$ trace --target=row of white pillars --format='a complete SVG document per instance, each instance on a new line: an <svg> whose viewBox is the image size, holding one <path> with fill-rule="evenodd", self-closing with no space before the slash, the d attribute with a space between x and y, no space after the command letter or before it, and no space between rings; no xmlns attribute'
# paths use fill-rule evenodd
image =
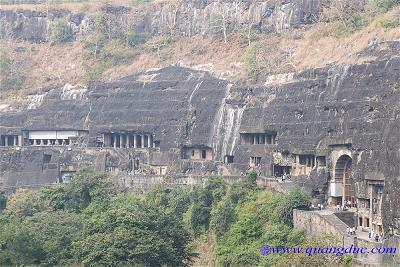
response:
<svg viewBox="0 0 400 267"><path fill-rule="evenodd" d="M105 144L106 147L123 148L131 148L129 147L138 148L148 148L155 147L155 144L154 144L152 135L148 134L133 134L115 133L111 133L109 134L104 134L104 138Z"/></svg>
<svg viewBox="0 0 400 267"><path fill-rule="evenodd" d="M30 139L30 144L36 146L42 146L59 145L63 145L63 146L71 144L69 139Z"/></svg>

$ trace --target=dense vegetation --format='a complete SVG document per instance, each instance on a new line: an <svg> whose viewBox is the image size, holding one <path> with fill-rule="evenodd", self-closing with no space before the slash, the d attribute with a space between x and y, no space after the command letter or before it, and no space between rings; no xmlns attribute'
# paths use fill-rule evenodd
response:
<svg viewBox="0 0 400 267"><path fill-rule="evenodd" d="M229 186L221 178L213 177L203 186L192 188L179 188L169 191L157 187L140 197L127 194L104 174L99 174L89 171L81 171L74 179L72 183L43 188L39 191L20 189L6 198L0 193L0 266L71 266L75 265L92 266L189 266L196 258L195 241L209 236L215 245L214 255L207 256L216 258L220 266L256 266L287 265L291 262L308 262L308 258L294 257L288 262L286 257L275 255L264 257L259 252L263 244L295 246L309 242L303 231L292 229L292 208L307 206L309 200L308 195L297 189L286 196L256 188L255 174L250 174L244 182ZM320 264L331 260L325 256L315 256L312 261Z"/></svg>

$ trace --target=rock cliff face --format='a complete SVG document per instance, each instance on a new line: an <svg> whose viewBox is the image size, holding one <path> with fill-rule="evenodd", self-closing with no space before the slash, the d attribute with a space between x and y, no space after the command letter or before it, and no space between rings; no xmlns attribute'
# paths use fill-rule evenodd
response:
<svg viewBox="0 0 400 267"><path fill-rule="evenodd" d="M0 180L7 189L23 186L33 186L66 181L79 169L89 167L114 173L129 187L128 181L155 181L167 183L189 183L199 181L210 175L220 175L232 180L254 169L262 179L277 183L275 177L290 178L290 182L278 183L281 187L299 185L313 196L313 204L322 203L334 206L348 203L357 209L357 226L363 228L372 227L376 233L382 233L391 238L390 244L398 244L400 232L400 87L400 42L392 41L382 46L374 42L358 55L377 59L371 62L355 65L338 65L267 77L265 86L249 88L216 78L206 73L176 66L140 72L113 82L94 85L89 88L67 85L62 88L50 88L41 95L30 95L19 109L0 112ZM254 31L279 32L298 27L305 27L319 18L325 1L319 0L293 0L250 3L242 1L184 1L176 6L158 4L139 10L134 19L141 30L155 34L170 33L190 36L198 34L217 34L223 25L227 31L250 28ZM59 10L46 13L19 10L15 11L0 11L1 33L34 42L48 41L55 19L65 19L75 36L90 32L93 24L93 15ZM117 25L123 23L132 10L121 7L107 7L104 11Z"/></svg>
<svg viewBox="0 0 400 267"><path fill-rule="evenodd" d="M88 89L69 86L52 89L42 95L30 95L22 109L0 113L0 176L6 187L62 182L64 178L84 166L113 172L130 179L145 174L149 177L163 176L171 182L178 179L217 174L232 177L243 175L250 169L257 171L260 176L267 177L291 175L291 182L301 186L312 194L315 202L335 205L349 201L358 207L360 227L371 225L388 235L400 235L400 164L400 71L400 57L391 56L399 52L399 42L388 42L386 51L376 49L374 43L360 54L378 56L375 61L359 65L338 65L286 75L279 85L272 84L257 88L245 88L213 77L205 73L175 66L138 73L115 82L96 85ZM72 131L79 134L65 137L47 137L53 134L66 135ZM274 76L267 80L276 80L283 77Z"/></svg>
<svg viewBox="0 0 400 267"><path fill-rule="evenodd" d="M104 7L103 11L111 21L111 25L117 29L122 23L128 20L136 24L140 30L148 32L154 35L161 34L169 34L191 36L199 34L206 35L221 34L224 30L228 32L236 30L259 32L282 32L293 28L304 27L317 21L327 0L301 0L279 1L264 1L252 3L248 1L195 1L185 0L176 5L166 4L154 4L133 10L125 7ZM25 10L0 10L0 21L2 25L1 34L34 42L45 42L49 39L55 20L61 19L67 22L72 32L76 36L92 31L95 14L75 13L67 10L55 9L50 9L49 12L41 12Z"/></svg>
<svg viewBox="0 0 400 267"><path fill-rule="evenodd" d="M94 145L97 134L105 131L116 130L124 131L130 129L135 129L145 132L154 133L153 138L160 142L160 150L165 151L180 144L206 145L211 147L214 120L221 103L229 89L229 82L222 80L218 80L204 73L176 67L170 67L159 71L150 71L128 77L116 82L96 85L88 90L67 87L51 90L42 96L29 96L26 105L26 109L8 114L4 114L1 119L1 126L11 128L15 126L33 130L40 129L82 129L89 130L89 144Z"/></svg>
<svg viewBox="0 0 400 267"><path fill-rule="evenodd" d="M78 13L74 14L67 10L58 10L54 9L47 12L42 12L27 10L22 10L0 10L0 25L1 23L0 34L1 37L20 39L36 43L40 43L48 41L50 38L52 29L55 21L58 20L65 20L70 28L73 35L84 34L90 29L89 24L89 19L82 13Z"/></svg>
<svg viewBox="0 0 400 267"><path fill-rule="evenodd" d="M248 1L182 1L178 6L174 7L163 6L161 7L156 6L154 11L149 14L160 14L155 16L148 14L143 21L149 21L152 32L163 32L170 26L174 32L189 36L197 34L211 34L222 31L221 28L225 25L228 31L240 29L246 30L250 27L253 31L274 32L280 32L297 27L302 27L317 21L321 12L324 1L316 0L293 0L289 1L264 1L252 3Z"/></svg>

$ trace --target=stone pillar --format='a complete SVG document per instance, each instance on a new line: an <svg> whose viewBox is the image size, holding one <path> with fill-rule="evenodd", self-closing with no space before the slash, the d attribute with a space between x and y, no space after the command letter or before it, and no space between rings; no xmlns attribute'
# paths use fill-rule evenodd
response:
<svg viewBox="0 0 400 267"><path fill-rule="evenodd" d="M271 144L275 144L275 135L271 135Z"/></svg>
<svg viewBox="0 0 400 267"><path fill-rule="evenodd" d="M51 140L49 138L48 141L47 145L51 146L49 145L51 145Z"/></svg>
<svg viewBox="0 0 400 267"><path fill-rule="evenodd" d="M18 136L14 136L13 138L14 138L13 142L14 140L13 144L14 146L18 146Z"/></svg>
<svg viewBox="0 0 400 267"><path fill-rule="evenodd" d="M131 136L132 135L128 134L126 136L126 148L129 148L130 146L130 142Z"/></svg>
<svg viewBox="0 0 400 267"><path fill-rule="evenodd" d="M150 148L152 147L152 142L151 138L152 140L151 135L146 136L148 137L147 147Z"/></svg>
<svg viewBox="0 0 400 267"><path fill-rule="evenodd" d="M102 133L103 142L103 146L106 147L107 147L108 143L107 145L108 139L108 137L106 133Z"/></svg>
<svg viewBox="0 0 400 267"><path fill-rule="evenodd" d="M133 147L136 148L137 148L137 135L135 134L133 135L134 141L133 139L134 142Z"/></svg>
<svg viewBox="0 0 400 267"><path fill-rule="evenodd" d="M120 134L120 148L124 148L125 147L126 139L125 140L126 135L124 134Z"/></svg>
<svg viewBox="0 0 400 267"><path fill-rule="evenodd" d="M144 142L145 138L143 133L141 136L141 148L142 148L146 147L144 146Z"/></svg>
<svg viewBox="0 0 400 267"><path fill-rule="evenodd" d="M113 135L114 140L113 141L113 147L116 148L117 148L117 135L115 132Z"/></svg>

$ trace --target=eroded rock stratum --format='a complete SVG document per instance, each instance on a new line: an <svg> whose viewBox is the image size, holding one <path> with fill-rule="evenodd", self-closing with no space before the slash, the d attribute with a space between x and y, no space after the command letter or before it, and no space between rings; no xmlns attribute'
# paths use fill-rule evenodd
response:
<svg viewBox="0 0 400 267"><path fill-rule="evenodd" d="M114 173L129 187L141 183L163 182L169 185L200 182L203 177L218 175L237 180L252 169L260 175L260 182L273 181L277 176L292 180L284 185L297 184L312 194L314 203L327 203L334 206L348 203L358 209L357 218L360 227L373 227L377 233L385 233L392 245L397 244L400 231L400 91L400 58L371 48L363 53L378 56L376 61L359 65L335 65L321 69L314 69L270 79L279 81L255 88L242 87L213 77L206 73L176 66L137 73L114 82L83 88L67 85L62 88L54 88L41 95L30 95L21 109L2 112L0 116L0 177L5 187L33 186L68 181L78 169L89 167ZM397 49L398 43L387 44L392 49Z"/></svg>

